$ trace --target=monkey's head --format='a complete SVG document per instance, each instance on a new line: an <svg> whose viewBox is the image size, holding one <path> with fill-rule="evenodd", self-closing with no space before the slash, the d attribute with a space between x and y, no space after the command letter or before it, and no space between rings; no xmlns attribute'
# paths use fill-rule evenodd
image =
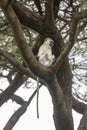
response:
<svg viewBox="0 0 87 130"><path fill-rule="evenodd" d="M50 38L46 38L44 42L44 43L52 48L54 44L53 45L54 41Z"/></svg>

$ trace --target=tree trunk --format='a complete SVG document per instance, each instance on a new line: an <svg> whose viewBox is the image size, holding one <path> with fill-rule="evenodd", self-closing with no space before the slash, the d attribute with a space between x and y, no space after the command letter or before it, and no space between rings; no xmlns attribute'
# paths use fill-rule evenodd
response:
<svg viewBox="0 0 87 130"><path fill-rule="evenodd" d="M74 130L73 126L72 111L72 75L69 63L68 62L68 58L65 62L64 60L64 63L63 63L58 71L57 76L58 81L63 91L64 95L64 100L66 104L66 110L64 111L67 111L67 117L65 117L63 116L61 108L57 109L56 108L55 104L53 102L54 108L53 106L54 110L53 108L54 112L53 117L54 118L54 122L56 129L57 130Z"/></svg>

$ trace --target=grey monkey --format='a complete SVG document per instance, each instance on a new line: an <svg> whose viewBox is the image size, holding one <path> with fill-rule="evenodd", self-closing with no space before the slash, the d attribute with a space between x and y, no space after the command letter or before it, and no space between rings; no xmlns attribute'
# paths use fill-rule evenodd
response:
<svg viewBox="0 0 87 130"><path fill-rule="evenodd" d="M40 47L37 55L39 63L47 67L49 67L53 64L55 57L52 53L53 42L55 42L50 38L46 38L44 41L44 42ZM37 118L39 118L39 111L38 104L39 90L39 77L37 77Z"/></svg>

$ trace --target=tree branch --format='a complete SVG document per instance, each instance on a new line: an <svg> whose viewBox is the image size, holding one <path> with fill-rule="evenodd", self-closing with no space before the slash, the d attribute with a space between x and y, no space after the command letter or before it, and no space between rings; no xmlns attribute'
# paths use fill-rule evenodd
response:
<svg viewBox="0 0 87 130"><path fill-rule="evenodd" d="M11 84L10 84L4 92L0 94L0 106L9 99L18 88L23 84L26 79L24 78L22 73L18 72L15 77Z"/></svg>
<svg viewBox="0 0 87 130"><path fill-rule="evenodd" d="M84 30L87 25L87 21L85 22L80 26L77 28L75 37L75 41L78 41L78 36L80 33L80 32ZM82 40L82 39L81 38L81 40Z"/></svg>
<svg viewBox="0 0 87 130"><path fill-rule="evenodd" d="M0 0L0 8L2 8L6 9L8 5L10 0L4 0L4 3L3 0ZM2 3L3 3L3 4L2 5Z"/></svg>
<svg viewBox="0 0 87 130"><path fill-rule="evenodd" d="M15 112L11 117L3 129L4 130L12 130L12 129L19 119L26 111L27 107L27 103L25 102L19 109L15 111Z"/></svg>
<svg viewBox="0 0 87 130"><path fill-rule="evenodd" d="M34 0L34 4L35 3L40 15L43 15L42 9L40 4L40 0Z"/></svg>
<svg viewBox="0 0 87 130"><path fill-rule="evenodd" d="M72 108L77 112L81 114L83 114L85 111L87 107L87 105L84 103L79 101L73 97L72 98Z"/></svg>
<svg viewBox="0 0 87 130"><path fill-rule="evenodd" d="M77 25L79 21L80 20L87 17L87 9L85 10L74 15L74 16L71 22L70 29L70 33L69 42L70 40L72 47L74 45L76 32L77 26Z"/></svg>
<svg viewBox="0 0 87 130"><path fill-rule="evenodd" d="M7 52L3 51L5 50L0 49L0 55L1 55L7 59L8 59L8 60L15 68L16 66L16 70L17 69L22 73L33 78L34 77L35 77L33 73L28 69L24 67L23 66L22 64L17 61L14 57Z"/></svg>
<svg viewBox="0 0 87 130"><path fill-rule="evenodd" d="M46 0L45 7L45 21L49 23L50 25L50 23L53 24L54 22L54 9L53 11L54 5L54 0L49 1L51 0Z"/></svg>
<svg viewBox="0 0 87 130"><path fill-rule="evenodd" d="M60 2L62 0L54 0L54 13L55 19L56 19L59 8Z"/></svg>
<svg viewBox="0 0 87 130"><path fill-rule="evenodd" d="M65 59L68 55L71 49L71 44L69 43L67 43L67 45L61 53L52 67L53 68L51 68L54 73L57 73L58 70L62 63L63 63Z"/></svg>
<svg viewBox="0 0 87 130"><path fill-rule="evenodd" d="M41 15L39 15L36 13L31 11L26 7L24 5L17 1L18 2L14 1L16 2L12 3L12 6L21 23L28 27L32 28L33 29L42 34L43 32L45 36L45 34L43 31L44 19Z"/></svg>
<svg viewBox="0 0 87 130"><path fill-rule="evenodd" d="M19 96L14 94L14 95L11 96L12 101L15 101L17 104L22 105L25 103L24 99Z"/></svg>

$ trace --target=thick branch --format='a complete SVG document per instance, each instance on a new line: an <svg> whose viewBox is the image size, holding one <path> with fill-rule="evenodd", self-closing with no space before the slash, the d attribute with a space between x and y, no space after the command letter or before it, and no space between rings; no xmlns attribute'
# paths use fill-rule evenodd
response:
<svg viewBox="0 0 87 130"><path fill-rule="evenodd" d="M54 0L49 1L51 0L46 0L45 7L45 21L49 23L49 24L52 23L50 24L54 23L54 9L53 11L54 5Z"/></svg>
<svg viewBox="0 0 87 130"><path fill-rule="evenodd" d="M83 114L85 111L87 107L87 105L82 102L81 102L77 100L73 97L72 98L72 108L77 112L81 114Z"/></svg>
<svg viewBox="0 0 87 130"><path fill-rule="evenodd" d="M33 29L42 34L43 32L44 34L45 36L45 33L43 31L44 19L44 18L36 13L31 11L26 7L22 4L17 1L18 2L13 3L12 6L21 23L28 27L32 28Z"/></svg>
<svg viewBox="0 0 87 130"><path fill-rule="evenodd" d="M14 95L11 96L12 101L15 101L17 104L22 105L25 103L24 99L19 96L14 94Z"/></svg>
<svg viewBox="0 0 87 130"><path fill-rule="evenodd" d="M0 0L0 8L2 8L6 9L8 5L10 0L4 0L4 3L3 0ZM2 4L3 2L3 6Z"/></svg>

